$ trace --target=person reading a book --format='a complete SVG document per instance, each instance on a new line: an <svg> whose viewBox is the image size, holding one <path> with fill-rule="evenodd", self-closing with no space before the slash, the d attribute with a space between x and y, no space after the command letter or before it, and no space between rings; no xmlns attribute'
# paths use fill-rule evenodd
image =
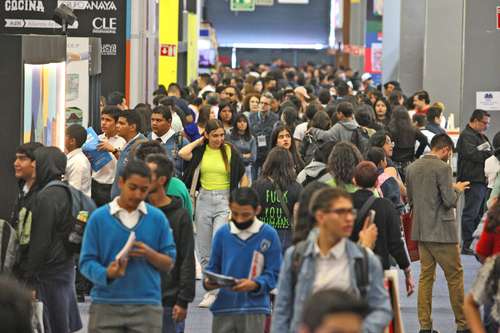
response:
<svg viewBox="0 0 500 333"><path fill-rule="evenodd" d="M164 214L158 209L144 202L151 184L151 173L144 161L134 160L127 164L119 180L120 195L110 203L94 211L86 225L80 258L80 270L94 285L91 294L92 303L89 312L89 333L112 332L136 332L161 333L163 317L160 272L169 271L173 266L176 255L176 249L171 228Z"/></svg>
<svg viewBox="0 0 500 333"><path fill-rule="evenodd" d="M256 217L261 209L257 193L251 188L240 188L235 190L230 194L229 203L231 214L231 221L218 230L213 241L211 255L203 283L206 290L220 289L217 297L210 309L213 313L212 332L229 333L264 332L266 315L270 314L271 308L269 292L276 287L281 261L281 244L276 230L271 226L260 221Z"/></svg>

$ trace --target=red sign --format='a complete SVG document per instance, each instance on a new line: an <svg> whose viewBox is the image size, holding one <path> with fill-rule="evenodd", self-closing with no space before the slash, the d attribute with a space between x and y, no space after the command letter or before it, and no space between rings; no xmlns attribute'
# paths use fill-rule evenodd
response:
<svg viewBox="0 0 500 333"><path fill-rule="evenodd" d="M160 47L160 56L173 57L177 56L176 55L176 45L174 44L162 44Z"/></svg>
<svg viewBox="0 0 500 333"><path fill-rule="evenodd" d="M496 21L497 29L500 30L500 6L497 6L496 9L496 16L497 20Z"/></svg>

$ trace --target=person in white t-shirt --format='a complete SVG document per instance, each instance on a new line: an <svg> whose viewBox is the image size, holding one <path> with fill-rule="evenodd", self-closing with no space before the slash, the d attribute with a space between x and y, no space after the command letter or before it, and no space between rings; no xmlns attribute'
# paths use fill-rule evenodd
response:
<svg viewBox="0 0 500 333"><path fill-rule="evenodd" d="M493 189L497 176L497 175L500 170L500 132L497 132L494 137L492 142L493 150L494 155L486 159L484 168L485 174L488 180L488 188Z"/></svg>
<svg viewBox="0 0 500 333"><path fill-rule="evenodd" d="M111 156L112 160L99 170L92 172L92 198L99 207L111 201L110 194L111 188L115 178L117 161L119 153L126 143L125 139L117 135L116 123L120 114L120 109L113 106L106 106L101 113L101 129L103 133L99 137L100 143L97 149L108 151Z"/></svg>
<svg viewBox="0 0 500 333"><path fill-rule="evenodd" d="M83 152L81 148L86 141L87 137L87 131L80 125L75 124L70 126L66 129L65 142L65 148L67 152L67 161L66 172L64 178L68 183L88 196L91 197L91 166L89 161Z"/></svg>

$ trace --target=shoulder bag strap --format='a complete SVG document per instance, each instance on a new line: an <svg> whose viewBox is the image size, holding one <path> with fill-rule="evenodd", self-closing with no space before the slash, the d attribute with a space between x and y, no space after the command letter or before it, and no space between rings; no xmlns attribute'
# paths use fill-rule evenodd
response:
<svg viewBox="0 0 500 333"><path fill-rule="evenodd" d="M359 211L358 212L355 224L355 228L359 226L360 230L362 227L363 222L369 210L374 203L377 198L373 195L363 204L363 205Z"/></svg>
<svg viewBox="0 0 500 333"><path fill-rule="evenodd" d="M200 163L195 170L193 176L190 189L190 197L194 199L195 197L197 186L199 179L200 175L201 161Z"/></svg>

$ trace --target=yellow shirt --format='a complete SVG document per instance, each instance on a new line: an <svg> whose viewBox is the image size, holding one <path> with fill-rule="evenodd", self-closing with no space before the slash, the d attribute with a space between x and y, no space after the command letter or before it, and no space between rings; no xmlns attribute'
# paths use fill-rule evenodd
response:
<svg viewBox="0 0 500 333"><path fill-rule="evenodd" d="M213 149L207 145L201 162L200 173L200 180L202 188L208 190L230 190L230 172L226 169L220 149ZM229 146L225 145L228 161L228 167L231 159L231 150Z"/></svg>

